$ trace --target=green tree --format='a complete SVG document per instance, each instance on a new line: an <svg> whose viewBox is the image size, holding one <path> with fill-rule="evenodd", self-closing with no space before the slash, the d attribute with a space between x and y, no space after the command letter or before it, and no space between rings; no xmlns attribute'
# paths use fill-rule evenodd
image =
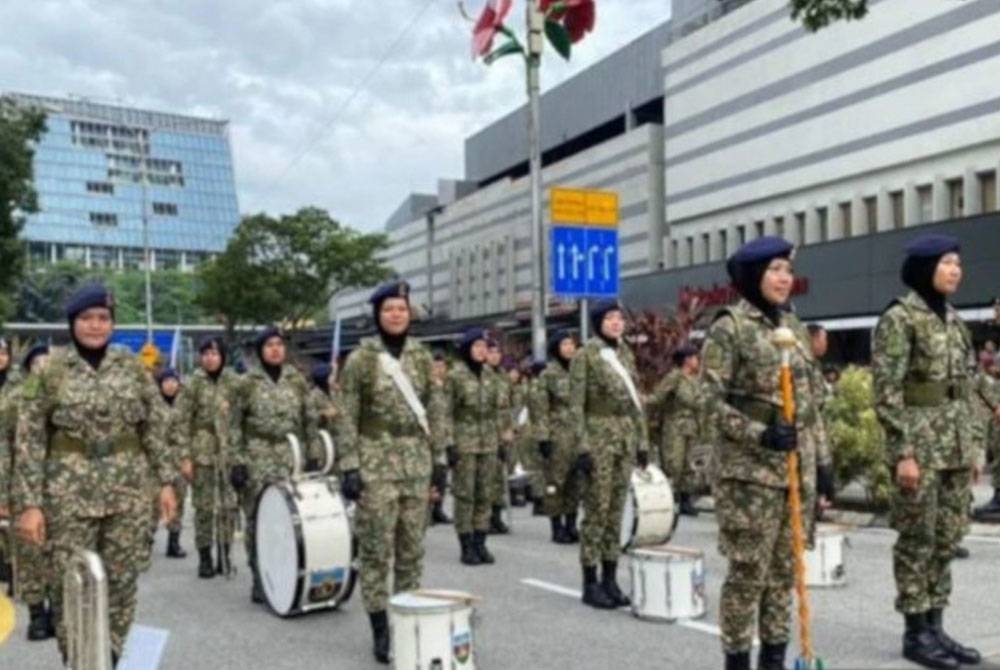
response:
<svg viewBox="0 0 1000 670"><path fill-rule="evenodd" d="M37 195L33 186L32 160L34 155L33 146L45 131L45 115L42 111L20 107L10 97L0 97L0 322L13 314L14 306L10 298L24 272L25 258L23 242L18 238L26 215L38 210Z"/></svg>
<svg viewBox="0 0 1000 670"><path fill-rule="evenodd" d="M888 504L892 481L885 457L885 437L874 409L874 398L871 373L868 369L851 366L844 370L835 388L833 397L825 408L826 427L833 457L836 481L842 485L856 480L865 487L869 503L881 509Z"/></svg>
<svg viewBox="0 0 1000 670"><path fill-rule="evenodd" d="M839 20L847 21L861 19L868 13L868 0L791 0L792 18L801 21L808 30L815 32Z"/></svg>
<svg viewBox="0 0 1000 670"><path fill-rule="evenodd" d="M236 325L283 322L295 327L325 308L333 294L343 288L373 284L389 276L390 271L376 256L389 245L383 234L365 234L342 225L321 208L306 207L293 214L275 218L263 213L244 217L223 253L200 268L197 302L224 323L231 338Z"/></svg>

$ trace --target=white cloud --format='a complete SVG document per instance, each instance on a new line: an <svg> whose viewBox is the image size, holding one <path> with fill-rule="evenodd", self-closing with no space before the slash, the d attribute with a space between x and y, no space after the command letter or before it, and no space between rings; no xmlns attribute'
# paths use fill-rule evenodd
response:
<svg viewBox="0 0 1000 670"><path fill-rule="evenodd" d="M454 0L433 0L421 19L355 100L344 109L345 100L423 4L423 0L238 0L19 0L4 3L6 26L19 26L0 41L0 88L55 95L70 93L181 113L201 114L230 119L241 211L287 212L308 204L320 205L347 224L370 230L377 229L408 192L415 190L434 191L437 178L462 176L464 137L522 104L523 72L513 58L487 68L468 58L469 27L459 16ZM543 68L543 87L550 88L667 19L671 0L599 0L597 31L577 46L570 64L550 54ZM517 24L523 5L518 1L510 23ZM479 8L482 0L466 0L470 10Z"/></svg>

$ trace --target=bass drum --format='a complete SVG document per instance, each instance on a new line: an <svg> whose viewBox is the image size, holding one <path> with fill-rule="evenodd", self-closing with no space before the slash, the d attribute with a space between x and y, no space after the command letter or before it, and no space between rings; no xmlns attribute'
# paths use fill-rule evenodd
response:
<svg viewBox="0 0 1000 670"><path fill-rule="evenodd" d="M255 537L258 568L266 600L273 611L280 616L287 617L322 609L335 608L350 598L357 577L353 562L355 551L347 507L339 493L337 480L333 478L317 478L306 480L273 483L264 489L257 501Z"/></svg>
<svg viewBox="0 0 1000 670"><path fill-rule="evenodd" d="M678 518L675 513L673 490L668 479L658 467L650 465L644 469L635 469L631 476L628 492L623 511L620 540L623 553L632 548L664 544L669 541L676 526Z"/></svg>

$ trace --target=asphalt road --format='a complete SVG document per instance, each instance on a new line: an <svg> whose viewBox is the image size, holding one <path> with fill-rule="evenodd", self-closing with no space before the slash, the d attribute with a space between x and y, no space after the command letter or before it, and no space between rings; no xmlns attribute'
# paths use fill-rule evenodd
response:
<svg viewBox="0 0 1000 670"><path fill-rule="evenodd" d="M451 526L435 526L428 531L424 586L465 590L482 598L477 610L477 667L496 670L553 668L657 670L674 669L695 670L721 668L722 658L716 625L718 596L725 565L716 549L716 525L712 514L682 519L673 543L704 551L710 607L705 617L694 622L670 624L639 621L626 611L600 612L583 606L576 595L580 587L577 548L549 544L547 521L518 508L515 513L513 534L488 541L499 562L489 568L460 566L457 543ZM166 639L160 667L172 669L305 669L354 670L380 667L371 659L369 626L357 593L342 610L282 620L249 601L250 579L239 551L239 572L234 579L199 580L188 529L183 536L190 555L184 561L163 558L164 532L160 532L153 569L142 578L137 623L144 627L146 642ZM901 620L894 611L890 548L895 535L889 530L873 528L852 530L847 555L848 585L844 588L812 591L815 647L829 668L914 668L899 657ZM1000 536L974 535L966 540L973 557L955 563L955 606L947 611L947 628L963 641L977 646L995 662L1000 660ZM0 650L0 669L22 670L59 668L55 643L29 643L23 638L27 614L21 607L16 631ZM151 668L152 651L146 659L133 658L129 668ZM623 587L628 584L624 562L619 571Z"/></svg>

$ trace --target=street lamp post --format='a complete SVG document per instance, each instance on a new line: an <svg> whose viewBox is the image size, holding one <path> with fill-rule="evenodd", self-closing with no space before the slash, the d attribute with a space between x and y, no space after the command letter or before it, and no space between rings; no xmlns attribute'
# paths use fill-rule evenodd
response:
<svg viewBox="0 0 1000 670"><path fill-rule="evenodd" d="M546 357L546 329L545 316L547 304L546 293L546 262L544 246L544 227L542 213L542 165L540 131L541 127L540 94L540 67L543 42L544 17L536 0L526 2L528 30L527 48L527 91L529 100L528 131L531 208L531 235L533 255L532 290L532 348L534 361L544 361Z"/></svg>
<svg viewBox="0 0 1000 670"><path fill-rule="evenodd" d="M151 284L151 255L149 233L148 198L148 171L147 156L150 131L146 130L146 137L147 142L140 146L141 167L142 217L142 228L144 263L146 334L146 343L150 345L153 341L152 293Z"/></svg>

